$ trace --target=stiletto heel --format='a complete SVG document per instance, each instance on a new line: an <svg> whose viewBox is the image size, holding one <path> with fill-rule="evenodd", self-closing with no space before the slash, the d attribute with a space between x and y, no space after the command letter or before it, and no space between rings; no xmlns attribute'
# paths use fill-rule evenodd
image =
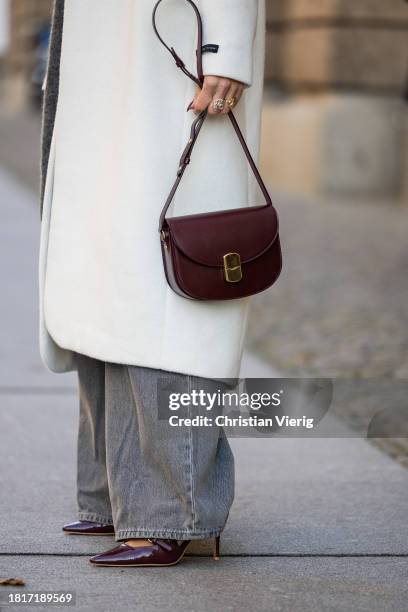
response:
<svg viewBox="0 0 408 612"><path fill-rule="evenodd" d="M216 536L214 542L213 559L217 561L220 560L220 536Z"/></svg>

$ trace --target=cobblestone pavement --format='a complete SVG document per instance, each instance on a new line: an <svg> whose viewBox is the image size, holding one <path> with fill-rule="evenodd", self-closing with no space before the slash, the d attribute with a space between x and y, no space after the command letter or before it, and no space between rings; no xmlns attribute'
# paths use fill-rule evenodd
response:
<svg viewBox="0 0 408 612"><path fill-rule="evenodd" d="M408 412L406 403L401 404L401 386L405 402L408 389L408 208L399 207L392 202L373 203L363 202L314 201L276 193L271 190L280 215L284 262L282 276L272 289L256 297L253 302L249 333L250 347L285 375L297 377L339 377L351 380L366 379L370 387L365 396L355 397L351 393L338 412L352 426L358 426L390 402L390 392L398 393L399 405ZM407 466L408 438L397 440L385 439L376 443ZM397 391L394 383L398 380L400 384Z"/></svg>
<svg viewBox="0 0 408 612"><path fill-rule="evenodd" d="M408 378L408 208L398 208L391 203L376 206L368 203L310 202L303 198L285 197L277 194L274 198L280 214L284 261L282 276L274 287L254 299L250 332L251 344L283 371L293 375Z"/></svg>

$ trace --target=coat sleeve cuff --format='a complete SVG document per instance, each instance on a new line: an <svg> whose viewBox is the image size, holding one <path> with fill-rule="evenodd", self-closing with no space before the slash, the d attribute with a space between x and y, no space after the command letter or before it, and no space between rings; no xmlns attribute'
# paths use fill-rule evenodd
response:
<svg viewBox="0 0 408 612"><path fill-rule="evenodd" d="M203 53L203 75L215 75L233 79L241 82L248 86L252 85L253 61L253 48L256 31L258 15L258 0L200 0L198 4L203 23L203 45L210 44L218 45L217 53L207 52Z"/></svg>
<svg viewBox="0 0 408 612"><path fill-rule="evenodd" d="M248 53L243 53L241 47L227 46L220 43L219 46L218 54L210 53L204 53L202 57L203 63L203 75L213 75L233 79L241 82L249 87L252 83L252 51L248 49Z"/></svg>

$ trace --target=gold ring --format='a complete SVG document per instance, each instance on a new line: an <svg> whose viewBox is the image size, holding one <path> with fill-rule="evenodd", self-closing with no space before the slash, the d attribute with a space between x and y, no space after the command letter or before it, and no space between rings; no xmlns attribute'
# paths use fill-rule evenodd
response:
<svg viewBox="0 0 408 612"><path fill-rule="evenodd" d="M214 111L218 112L223 110L225 106L225 99L217 99L213 101L213 107Z"/></svg>
<svg viewBox="0 0 408 612"><path fill-rule="evenodd" d="M236 101L236 97L232 96L234 97L229 98L227 102L229 107L232 108L236 105L237 99Z"/></svg>

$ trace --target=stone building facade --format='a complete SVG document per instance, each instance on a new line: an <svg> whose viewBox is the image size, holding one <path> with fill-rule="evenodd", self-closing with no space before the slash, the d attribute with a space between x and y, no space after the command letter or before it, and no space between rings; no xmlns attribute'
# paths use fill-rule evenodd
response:
<svg viewBox="0 0 408 612"><path fill-rule="evenodd" d="M281 0L267 0L268 20L266 78L274 92L265 108L264 121L263 156L265 169L275 186L307 193L385 201L407 201L408 147L407 100L408 66L408 3L403 0Z"/></svg>
<svg viewBox="0 0 408 612"><path fill-rule="evenodd" d="M269 80L279 83L291 91L339 89L375 91L376 93L399 94L405 85L407 73L408 4L403 0L299 0L267 0L268 20L268 45L266 75Z"/></svg>

